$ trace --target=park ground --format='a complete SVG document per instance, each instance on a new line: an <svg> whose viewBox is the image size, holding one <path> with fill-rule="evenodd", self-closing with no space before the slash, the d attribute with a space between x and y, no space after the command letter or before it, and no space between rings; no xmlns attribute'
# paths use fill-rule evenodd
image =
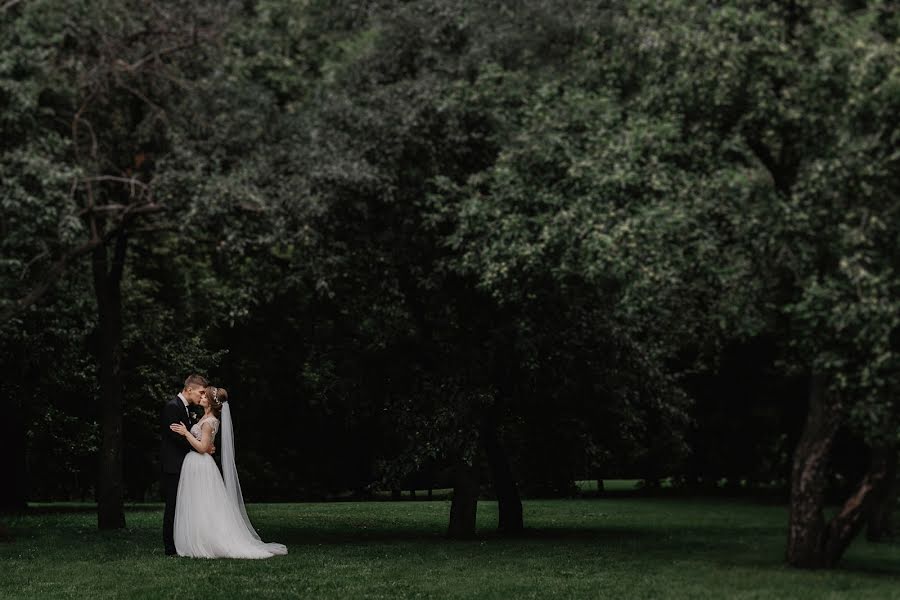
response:
<svg viewBox="0 0 900 600"><path fill-rule="evenodd" d="M859 537L835 571L801 571L784 566L783 555L787 514L785 507L746 499L624 498L529 500L524 503L527 533L514 539L496 535L497 503L484 501L478 507L479 536L473 541L447 541L443 536L449 509L448 500L251 504L247 509L264 540L287 543L290 555L261 561L183 559L163 556L160 531L163 506L157 504L128 505L126 530L99 533L90 504L33 505L26 515L5 519L11 538L0 544L0 598L255 598L748 598L872 598L900 598L900 543L872 544Z"/></svg>

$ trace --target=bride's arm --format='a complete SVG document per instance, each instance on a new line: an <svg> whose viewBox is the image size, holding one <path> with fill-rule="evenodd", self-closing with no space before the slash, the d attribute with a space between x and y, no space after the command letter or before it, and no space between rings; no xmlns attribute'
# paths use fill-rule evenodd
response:
<svg viewBox="0 0 900 600"><path fill-rule="evenodd" d="M170 427L173 431L183 436L198 453L209 453L213 447L213 443L212 426L208 423L204 422L201 426L201 439L197 440L187 429L182 423L173 423Z"/></svg>

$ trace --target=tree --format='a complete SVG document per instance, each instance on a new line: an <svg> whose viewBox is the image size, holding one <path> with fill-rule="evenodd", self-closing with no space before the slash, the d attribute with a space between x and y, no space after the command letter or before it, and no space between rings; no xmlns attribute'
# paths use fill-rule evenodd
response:
<svg viewBox="0 0 900 600"><path fill-rule="evenodd" d="M896 244L892 241L897 219L897 14L885 4L874 2L858 10L835 4L796 2L767 6L749 2L716 8L676 2L635 14L634 26L644 41L642 59L652 64L647 81L657 114L666 109L677 115L693 139L720 139L723 161L733 167L733 194L746 206L732 242L724 245L753 257L751 269L764 286L753 302L761 309L769 308L765 327L783 341L781 363L787 373L803 374L809 381L807 423L794 455L787 560L799 567L833 567L858 531L874 492L885 478L886 461L878 460L834 518L827 522L823 514L829 455L839 428L846 423L871 441L897 436L893 404L897 356L890 340L897 326Z"/></svg>
<svg viewBox="0 0 900 600"><path fill-rule="evenodd" d="M40 251L30 260L22 253L13 256L28 263L28 291L6 305L0 319L5 324L31 307L82 258L89 257L97 313L98 387L102 409L97 521L101 529L124 527L122 460L122 284L128 246L148 234L147 219L175 206L160 203L153 190L157 164L170 148L172 136L165 108L187 84L184 78L202 65L200 49L216 37L227 9L214 3L169 10L160 3L125 4L114 2L67 4L44 2L12 7L8 52L28 66L34 60L44 63L35 67L21 100L41 121L22 120L40 127L36 145L24 128L7 151L35 165L13 179L13 188L20 197L36 198L35 179L50 192L34 203L15 203L26 219L35 219L54 231L40 239ZM15 250L26 251L25 242Z"/></svg>

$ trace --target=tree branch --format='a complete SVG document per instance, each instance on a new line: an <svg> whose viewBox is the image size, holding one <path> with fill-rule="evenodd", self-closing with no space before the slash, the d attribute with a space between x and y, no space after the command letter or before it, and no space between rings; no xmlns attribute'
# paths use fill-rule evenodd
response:
<svg viewBox="0 0 900 600"><path fill-rule="evenodd" d="M133 63L128 63L122 59L117 59L114 64L118 69L130 72L134 72L147 62L153 59L158 59L163 56L194 47L197 43L196 32L196 28L192 32L192 37L190 42L175 45L158 51L152 52L139 59Z"/></svg>
<svg viewBox="0 0 900 600"><path fill-rule="evenodd" d="M83 116L95 94L91 93L85 99L72 119L71 127L76 161L80 163L80 155L78 141L78 128ZM89 121L85 120L84 121L88 128L91 138L91 154L92 158L96 158L97 148L98 145L95 133Z"/></svg>
<svg viewBox="0 0 900 600"><path fill-rule="evenodd" d="M44 279L27 294L18 300L9 308L0 313L0 324L7 322L17 313L38 301L64 273L69 264L75 259L94 250L98 246L105 244L106 240L97 238L90 241L64 255L52 265Z"/></svg>
<svg viewBox="0 0 900 600"><path fill-rule="evenodd" d="M6 2L1 6L0 5L0 10L6 11L7 10L11 8L17 4L22 0L9 0Z"/></svg>
<svg viewBox="0 0 900 600"><path fill-rule="evenodd" d="M777 168L777 164L768 147L757 136L744 136L748 145L760 161L770 173L774 179Z"/></svg>
<svg viewBox="0 0 900 600"><path fill-rule="evenodd" d="M82 178L81 181L114 181L128 184L133 187L138 186L145 189L149 188L149 185L133 177L132 178L128 178L106 175L97 176Z"/></svg>
<svg viewBox="0 0 900 600"><path fill-rule="evenodd" d="M107 243L118 236L125 237L125 230L130 219L136 216L165 211L165 206L154 202L150 202L145 204L125 206L121 211L121 215L118 225L107 231L103 236L95 235L86 243L68 252L58 259L50 268L42 281L24 296L14 302L12 306L0 313L0 324L7 322L18 312L34 304L55 284L74 260L86 254ZM121 267L114 262L113 269L118 268L121 277ZM124 241L123 239L122 258L124 263ZM115 251L119 252L118 242ZM91 231L97 231L93 226Z"/></svg>
<svg viewBox="0 0 900 600"><path fill-rule="evenodd" d="M20 276L20 280L25 278L28 271L32 265L41 259L50 255L49 248L45 245L47 244L42 242L42 246L44 247L43 251L30 260L26 265L24 265Z"/></svg>
<svg viewBox="0 0 900 600"><path fill-rule="evenodd" d="M748 145L755 155L768 171L774 183L776 190L785 197L789 195L794 182L795 173L792 165L787 162L789 158L787 151L783 146L780 155L780 160L774 157L769 147L758 137L754 135L744 135L745 139ZM785 144L789 143L785 140Z"/></svg>

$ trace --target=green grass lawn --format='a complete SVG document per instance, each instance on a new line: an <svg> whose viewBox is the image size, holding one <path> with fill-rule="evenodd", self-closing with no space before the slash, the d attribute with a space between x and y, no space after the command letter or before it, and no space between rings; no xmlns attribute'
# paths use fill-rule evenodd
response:
<svg viewBox="0 0 900 600"><path fill-rule="evenodd" d="M812 572L789 569L782 562L786 516L785 508L734 500L629 498L525 502L526 535L508 540L495 535L496 503L481 502L478 510L479 539L455 543L442 538L450 505L447 501L283 504L250 505L248 511L265 540L287 543L290 555L262 561L181 559L162 556L161 505L136 505L127 510L128 529L110 533L98 533L90 507L71 505L37 505L29 515L5 520L14 540L0 543L0 597L5 598L391 598L810 598L900 598L900 544L870 544L861 539L849 550L840 570Z"/></svg>

